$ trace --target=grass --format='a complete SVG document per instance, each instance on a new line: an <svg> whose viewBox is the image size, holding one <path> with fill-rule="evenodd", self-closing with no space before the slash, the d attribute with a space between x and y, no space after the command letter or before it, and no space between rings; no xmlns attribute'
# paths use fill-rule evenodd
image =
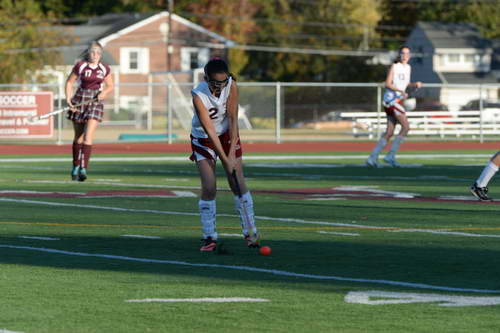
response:
<svg viewBox="0 0 500 333"><path fill-rule="evenodd" d="M498 204L469 201L436 200L443 196L470 196L467 189L486 161L484 156L462 159L444 156L432 158L410 157L400 160L415 167L370 169L359 166L362 160L352 153L353 158L275 161L270 154L267 160L247 160L245 169L248 184L252 191L263 243L273 249L272 255L265 257L246 247L241 237L221 236L230 254L199 253L200 231L196 197L168 198L94 196L108 191L136 191L152 194L159 190L188 191L198 195L199 182L196 168L187 161L93 161L86 183L69 182L69 167L65 162L0 162L0 296L0 330L27 332L185 332L200 330L211 332L233 332L241 329L280 332L402 332L489 332L497 330L499 305L459 307L444 307L434 303L371 305L346 303L345 298L349 292L370 290L469 297L498 297L500 292L470 293L469 289L500 290ZM217 209L219 215L217 223L219 234L239 234L239 223L233 207L233 199L219 169ZM315 200L328 189L342 187L412 193L420 200L364 197L347 196L334 192L342 200ZM153 298L200 298L204 297L246 297L268 299L266 303L131 303L126 300ZM493 197L500 197L498 181L493 180L490 192ZM122 235L155 236L159 239L133 238ZM51 237L56 241L20 237ZM32 191L12 195L6 191ZM456 288L447 291L438 287ZM56 191L60 196L47 195Z"/></svg>

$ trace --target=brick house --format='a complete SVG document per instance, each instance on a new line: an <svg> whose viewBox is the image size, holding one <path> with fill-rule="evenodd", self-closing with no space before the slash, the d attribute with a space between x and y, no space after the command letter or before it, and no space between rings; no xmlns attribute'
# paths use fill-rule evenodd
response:
<svg viewBox="0 0 500 333"><path fill-rule="evenodd" d="M171 18L171 31L169 40L169 12L147 13L108 14L90 19L85 24L58 27L76 40L73 46L62 48L64 64L49 71L57 77L59 82L63 83L75 62L81 55L91 41L96 40L104 46L103 61L111 66L116 87L113 95L114 103L108 103L107 108L112 108L115 114L128 109L138 109L165 112L167 91L164 87L148 87L145 83L186 82L193 82L193 77L212 56L225 56L225 50L234 43L227 39L175 14ZM181 96L175 96L177 101L182 97L190 98L189 90L177 93Z"/></svg>

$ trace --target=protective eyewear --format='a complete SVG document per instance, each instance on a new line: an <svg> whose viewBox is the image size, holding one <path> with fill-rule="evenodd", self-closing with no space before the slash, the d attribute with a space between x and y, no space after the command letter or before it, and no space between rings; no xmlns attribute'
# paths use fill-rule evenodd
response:
<svg viewBox="0 0 500 333"><path fill-rule="evenodd" d="M222 81L211 79L209 79L208 82L211 86L219 88L225 87L228 84L229 78L224 79L226 80L220 80Z"/></svg>

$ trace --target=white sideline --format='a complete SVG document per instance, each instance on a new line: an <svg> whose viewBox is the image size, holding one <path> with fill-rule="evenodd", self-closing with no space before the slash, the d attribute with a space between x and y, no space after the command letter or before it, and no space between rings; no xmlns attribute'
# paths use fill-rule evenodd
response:
<svg viewBox="0 0 500 333"><path fill-rule="evenodd" d="M147 303L152 302L169 303L188 302L197 303L202 302L217 303L240 302L269 302L269 299L255 298L231 297L230 298L222 297L220 298L191 298L165 299L157 298L135 299L127 300L124 302L137 303Z"/></svg>
<svg viewBox="0 0 500 333"><path fill-rule="evenodd" d="M296 159L307 160L328 160L351 159L367 159L367 152L366 154L352 155L301 155L259 156L245 155L244 160L292 160ZM93 162L116 162L153 161L183 161L187 163L191 163L187 157L171 157L165 156L161 157L157 156L145 157L96 157L91 158ZM450 158L487 158L491 157L491 154L398 154L398 159L427 159ZM34 162L69 162L73 160L70 158L0 158L0 163Z"/></svg>
<svg viewBox="0 0 500 333"><path fill-rule="evenodd" d="M191 267L218 268L259 273L265 273L280 276L293 277L318 280L331 280L348 282L369 283L396 286L419 289L425 289L460 292L481 293L500 293L500 290L488 289L462 288L433 285L421 283L387 280L380 280L360 278L343 277L330 275L319 275L299 273L272 269L268 269L246 266L215 264L209 264L191 263L183 261L152 259L142 258L94 253L75 252L46 248L42 248L4 244L0 244L0 248L6 248L41 252L74 256L100 258L106 259L157 264L178 265Z"/></svg>

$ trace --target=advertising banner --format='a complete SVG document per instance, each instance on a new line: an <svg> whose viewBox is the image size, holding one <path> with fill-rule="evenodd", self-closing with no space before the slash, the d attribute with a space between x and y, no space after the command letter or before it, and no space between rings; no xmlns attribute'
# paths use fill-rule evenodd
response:
<svg viewBox="0 0 500 333"><path fill-rule="evenodd" d="M39 116L53 111L53 92L5 92L0 92L0 138L48 138L53 136L53 116L33 123L28 121L29 117Z"/></svg>

